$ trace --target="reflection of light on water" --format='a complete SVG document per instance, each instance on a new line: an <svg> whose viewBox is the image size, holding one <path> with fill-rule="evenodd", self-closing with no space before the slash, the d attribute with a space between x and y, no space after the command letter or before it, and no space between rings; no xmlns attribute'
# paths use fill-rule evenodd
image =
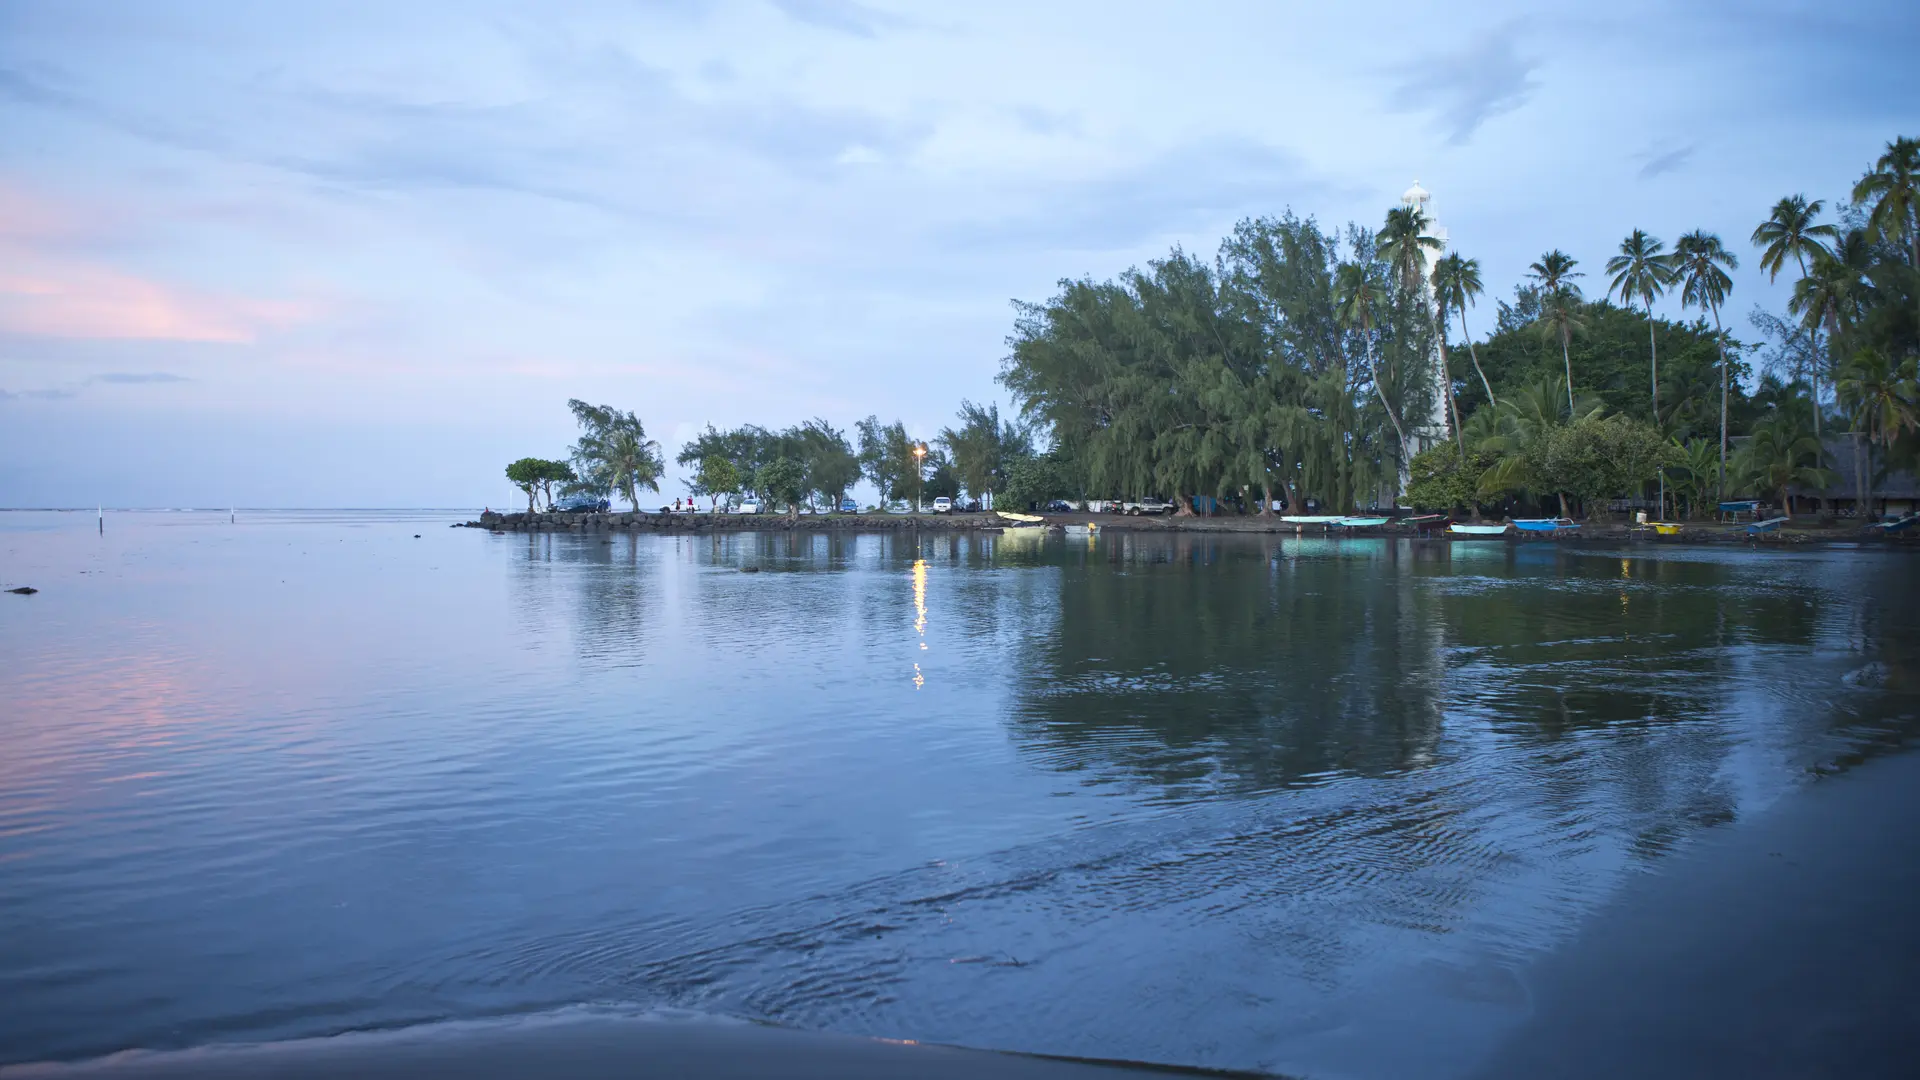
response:
<svg viewBox="0 0 1920 1080"><path fill-rule="evenodd" d="M919 644L920 650L927 650L927 645L924 639L927 618L926 597L927 569L925 559L916 559L912 567L912 584L916 617L914 623L915 633L922 638ZM924 684L925 680L918 663L915 663L913 681L917 691Z"/></svg>

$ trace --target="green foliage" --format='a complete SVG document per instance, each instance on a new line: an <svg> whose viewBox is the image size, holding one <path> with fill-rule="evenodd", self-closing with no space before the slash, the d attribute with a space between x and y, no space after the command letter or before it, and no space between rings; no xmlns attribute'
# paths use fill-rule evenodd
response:
<svg viewBox="0 0 1920 1080"><path fill-rule="evenodd" d="M1110 281L1062 281L1060 293L1046 304L1020 304L1001 380L1044 432L1077 491L1117 497L1271 494L1297 504L1312 495L1324 506L1346 508L1380 497L1405 451L1397 430L1402 415L1426 415L1431 393L1431 319L1418 293L1403 288L1376 255L1371 234L1349 229L1346 242L1293 215L1241 222L1211 264L1179 250ZM1336 296L1336 275L1351 286Z"/></svg>
<svg viewBox="0 0 1920 1080"><path fill-rule="evenodd" d="M805 467L800 463L784 456L762 465L757 471L754 480L754 487L777 505L787 506L789 516L797 515L799 508L807 493Z"/></svg>
<svg viewBox="0 0 1920 1080"><path fill-rule="evenodd" d="M721 497L739 492L742 481L739 471L732 461L717 452L700 459L698 471L689 486L695 495L709 495L712 500L712 509L716 511Z"/></svg>
<svg viewBox="0 0 1920 1080"><path fill-rule="evenodd" d="M579 490L601 495L617 491L634 511L638 509L637 490L642 487L656 492L664 466L659 444L646 438L644 426L634 413L621 411L605 405L596 406L577 399L569 399L568 405L583 431L571 454L579 478L573 482Z"/></svg>
<svg viewBox="0 0 1920 1080"><path fill-rule="evenodd" d="M909 436L901 421L884 426L872 415L856 424L859 448L857 457L862 473L878 489L882 505L896 499L914 499L922 494L922 457L915 457L914 450L925 450L925 443Z"/></svg>
<svg viewBox="0 0 1920 1080"><path fill-rule="evenodd" d="M993 492L1004 488L1009 462L1032 453L1032 437L1024 426L1001 420L996 405L982 406L963 400L959 414L960 427L942 429L938 439L948 458L957 484L974 497L988 497Z"/></svg>
<svg viewBox="0 0 1920 1080"><path fill-rule="evenodd" d="M513 462L506 467L506 477L526 494L529 500L528 513L534 512L535 507L535 498L549 469L554 463L543 459L527 457Z"/></svg>
<svg viewBox="0 0 1920 1080"><path fill-rule="evenodd" d="M1416 509L1442 513L1472 510L1483 504L1479 488L1480 478L1497 463L1497 455L1487 451L1474 451L1464 458L1453 444L1439 444L1417 454L1410 461L1410 480L1407 491L1407 499Z"/></svg>
<svg viewBox="0 0 1920 1080"><path fill-rule="evenodd" d="M1575 496L1590 515L1604 513L1608 497L1634 495L1656 479L1661 468L1677 461L1670 444L1652 426L1616 415L1608 418L1587 417L1554 428L1542 442L1535 471L1536 481L1545 488Z"/></svg>
<svg viewBox="0 0 1920 1080"><path fill-rule="evenodd" d="M1016 457L1009 462L999 504L1004 508L1019 510L1041 506L1054 499L1074 499L1079 494L1071 480L1069 471L1054 453Z"/></svg>
<svg viewBox="0 0 1920 1080"><path fill-rule="evenodd" d="M1738 490L1772 498L1784 513L1791 512L1787 489L1794 484L1821 490L1834 482L1835 474L1821 465L1822 446L1797 410L1781 409L1756 425L1751 435L1738 450L1730 465Z"/></svg>
<svg viewBox="0 0 1920 1080"><path fill-rule="evenodd" d="M1502 319L1503 327L1477 348L1478 357L1498 399L1551 378L1564 385L1564 371L1569 365L1577 375L1576 393L1598 394L1608 413L1620 413L1645 422L1653 419L1649 391L1649 336L1654 338L1660 363L1660 428L1683 438L1718 430L1719 401L1718 354L1712 329L1704 323L1679 324L1600 301L1582 304L1578 317L1585 329L1568 342L1570 359L1563 361L1557 337L1544 338L1517 315L1522 306L1539 311L1539 300L1523 289L1516 291L1515 304L1502 306L1514 315ZM1457 385L1461 410L1469 416L1487 403L1482 387L1469 380ZM1754 412L1744 391L1736 384L1730 406L1737 427L1749 423ZM1748 373L1748 366L1737 358L1738 345L1732 351L1736 377Z"/></svg>

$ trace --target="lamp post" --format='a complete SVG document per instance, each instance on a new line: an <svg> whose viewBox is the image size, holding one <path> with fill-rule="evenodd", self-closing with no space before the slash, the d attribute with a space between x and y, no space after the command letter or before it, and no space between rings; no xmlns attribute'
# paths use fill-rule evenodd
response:
<svg viewBox="0 0 1920 1080"><path fill-rule="evenodd" d="M912 451L916 464L916 489L915 514L921 512L921 500L924 483L924 476L922 466L923 460L927 451L924 445L916 445Z"/></svg>

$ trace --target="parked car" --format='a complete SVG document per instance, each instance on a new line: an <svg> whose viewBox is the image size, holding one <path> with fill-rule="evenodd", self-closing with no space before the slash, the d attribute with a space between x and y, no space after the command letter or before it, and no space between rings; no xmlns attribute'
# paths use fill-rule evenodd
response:
<svg viewBox="0 0 1920 1080"><path fill-rule="evenodd" d="M1159 515L1167 513L1172 509L1172 505L1165 500L1157 498L1144 498L1139 500L1125 503L1123 507L1124 513L1131 515Z"/></svg>
<svg viewBox="0 0 1920 1080"><path fill-rule="evenodd" d="M958 507L961 511L972 513L977 513L982 511L982 504L980 499L969 499Z"/></svg>
<svg viewBox="0 0 1920 1080"><path fill-rule="evenodd" d="M852 514L858 512L858 505L856 501L849 497L842 499L839 505L839 512L844 513Z"/></svg>
<svg viewBox="0 0 1920 1080"><path fill-rule="evenodd" d="M943 496L934 499L931 508L933 513L939 514L952 512L953 508L953 499Z"/></svg>
<svg viewBox="0 0 1920 1080"><path fill-rule="evenodd" d="M733 512L741 514L758 514L762 512L762 508L760 502L756 499L747 499L740 502Z"/></svg>
<svg viewBox="0 0 1920 1080"><path fill-rule="evenodd" d="M609 501L600 497L582 493L561 497L552 504L553 511L570 513L589 512L606 512L609 508Z"/></svg>

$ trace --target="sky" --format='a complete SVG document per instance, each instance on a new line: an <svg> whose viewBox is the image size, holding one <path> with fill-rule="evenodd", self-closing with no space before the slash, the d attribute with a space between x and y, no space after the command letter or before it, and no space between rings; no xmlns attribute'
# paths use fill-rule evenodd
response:
<svg viewBox="0 0 1920 1080"><path fill-rule="evenodd" d="M1738 330L1752 305L1783 306L1787 282L1767 283L1746 236L1783 194L1838 200L1895 135L1920 135L1920 4L1893 2L1368 3L793 0L248 2L0 0L0 506L335 507L512 505L504 464L523 455L562 457L576 433L565 403L573 396L637 412L669 457L705 424L787 426L818 415L846 428L869 413L933 436L965 399L1011 405L997 381L1016 300L1045 301L1064 277L1109 277L1179 247L1210 255L1237 219L1282 211L1374 226L1417 179L1458 252L1480 259L1490 295L1468 317L1480 335L1528 263L1555 246L1581 259L1589 293L1605 289L1601 266L1627 232L1717 231L1741 258L1730 307ZM684 494L684 469L670 467L661 500Z"/></svg>

